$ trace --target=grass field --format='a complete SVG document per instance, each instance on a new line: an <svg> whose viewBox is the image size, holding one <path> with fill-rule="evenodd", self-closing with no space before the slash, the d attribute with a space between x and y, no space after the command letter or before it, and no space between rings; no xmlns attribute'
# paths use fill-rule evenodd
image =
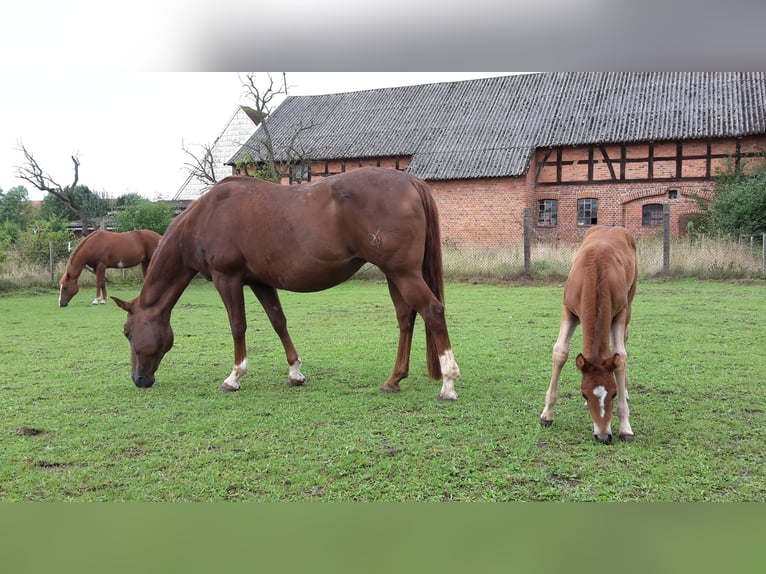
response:
<svg viewBox="0 0 766 574"><path fill-rule="evenodd" d="M581 344L579 329L573 340L573 353L564 370L554 426L542 429L538 423L550 374L550 351L558 330L562 285L522 286L447 284L447 318L455 354L462 371L458 402L443 405L435 400L441 383L426 379L422 322L418 320L410 375L396 396L378 392L393 366L398 332L385 283L356 280L319 294L281 294L293 338L302 356L306 386L285 388L287 368L279 342L253 296L248 297L250 372L238 393L220 394L215 390L232 367L232 343L223 306L211 284L194 281L172 313L176 347L163 360L153 389L135 389L129 377L129 347L121 332L125 314L113 304L91 308L91 291L82 291L65 310L57 308L54 290L33 289L0 296L0 391L3 405L0 420L0 501L78 500L215 501L233 500L485 501L766 501L766 352L766 284L687 281L639 283L629 341L633 443L597 444L579 393L579 376L572 361ZM113 284L109 295L132 298L139 287Z"/></svg>

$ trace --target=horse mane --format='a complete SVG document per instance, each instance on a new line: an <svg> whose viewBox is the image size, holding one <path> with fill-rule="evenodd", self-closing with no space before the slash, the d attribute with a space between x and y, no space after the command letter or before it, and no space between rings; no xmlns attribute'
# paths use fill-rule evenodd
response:
<svg viewBox="0 0 766 574"><path fill-rule="evenodd" d="M74 264L76 260L79 253L83 247L92 237L98 233L98 229L92 233L88 235L79 242L75 247L71 253L68 259L64 277L62 279L67 276L71 277L72 273L71 271L76 269ZM79 273L87 266L83 264L80 268L77 277L79 277Z"/></svg>
<svg viewBox="0 0 766 574"><path fill-rule="evenodd" d="M591 321L582 321L583 337L591 337L590 348L585 348L586 353L590 354L589 360L599 360L600 351L599 344L604 336L608 344L611 320L611 294L609 290L609 283L606 277L606 270L603 263L603 251L592 248L583 251L579 266L583 276L588 279L581 284L581 303L580 316L592 316L592 332L588 333L587 328ZM607 333L603 332L605 327ZM608 304L603 304L604 300Z"/></svg>

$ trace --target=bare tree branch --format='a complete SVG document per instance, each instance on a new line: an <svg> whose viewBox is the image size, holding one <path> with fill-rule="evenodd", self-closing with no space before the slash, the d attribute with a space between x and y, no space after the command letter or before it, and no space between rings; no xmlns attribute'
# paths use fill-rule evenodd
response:
<svg viewBox="0 0 766 574"><path fill-rule="evenodd" d="M212 146L205 144L201 145L202 151L201 157L195 154L182 144L182 149L190 158L189 162L184 163L184 167L188 170L190 176L205 186L214 185L218 181L216 176L214 159L212 151Z"/></svg>
<svg viewBox="0 0 766 574"><path fill-rule="evenodd" d="M29 183L39 190L49 193L54 196L67 206L72 213L81 219L83 228L83 234L87 236L90 220L75 193L76 187L79 181L79 173L80 161L76 154L72 156L74 176L71 184L63 187L44 171L31 152L19 141L18 151L22 152L26 162L17 168L17 176Z"/></svg>
<svg viewBox="0 0 766 574"><path fill-rule="evenodd" d="M275 142L269 126L269 118L272 103L278 96L287 95L287 82L286 73L282 72L282 84L276 88L273 76L268 73L268 86L264 89L259 89L254 73L248 73L239 78L246 91L244 95L252 102L261 120L260 130L261 136L257 147L249 150L253 157L265 170L267 179L278 183L285 177L290 175L290 170L295 166L301 166L308 160L308 151L298 145L299 140L302 133L312 128L313 124L306 126L300 124L284 144Z"/></svg>

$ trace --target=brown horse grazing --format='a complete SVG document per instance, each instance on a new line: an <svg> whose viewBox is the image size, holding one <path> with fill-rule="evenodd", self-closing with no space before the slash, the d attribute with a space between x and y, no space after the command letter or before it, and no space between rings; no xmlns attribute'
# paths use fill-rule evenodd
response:
<svg viewBox="0 0 766 574"><path fill-rule="evenodd" d="M628 361L626 347L632 302L636 289L637 271L636 244L632 236L623 228L595 226L587 232L576 255L565 286L560 331L553 348L553 364L551 380L540 421L545 427L553 422L553 407L557 399L557 389L562 368L568 357L571 337L578 324L582 324L583 352L576 357L576 365L582 374L581 389L593 421L595 438L609 445L612 440L611 422L613 399L617 397L617 413L620 420L619 438L628 442L634 437L629 418L626 366Z"/></svg>
<svg viewBox="0 0 766 574"><path fill-rule="evenodd" d="M121 233L99 230L91 234L81 241L70 255L65 272L60 281L59 307L66 307L79 290L78 281L83 269L87 268L96 274L96 297L92 304L105 303L107 298L106 282L105 277L107 268L128 268L141 264L144 276L148 267L149 261L156 249L162 236L152 230L139 230Z"/></svg>
<svg viewBox="0 0 766 574"><path fill-rule="evenodd" d="M400 330L395 369L381 389L386 392L400 391L399 382L408 376L411 345L416 312L425 320L429 377L443 380L439 400L456 400L455 384L460 374L450 345L444 312L441 250L437 208L423 181L399 171L369 167L304 184L285 186L245 177L227 177L196 201L171 223L151 263L139 296L128 302L112 297L116 304L128 312L124 332L131 345L132 380L138 387L151 387L161 360L174 343L170 322L171 310L197 272L215 284L228 313L234 344L234 368L220 386L219 391L239 390L241 377L247 373L246 328L244 286L249 286L263 307L283 345L289 367L287 386L302 385L301 361L289 334L277 291L313 292L326 289L349 279L366 261L376 265L386 275Z"/></svg>

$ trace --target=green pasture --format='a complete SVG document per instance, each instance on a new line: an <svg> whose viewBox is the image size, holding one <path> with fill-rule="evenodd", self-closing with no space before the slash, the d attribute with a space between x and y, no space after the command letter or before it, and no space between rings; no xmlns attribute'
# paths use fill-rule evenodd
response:
<svg viewBox="0 0 766 574"><path fill-rule="evenodd" d="M287 368L281 346L253 295L248 293L250 372L238 393L222 394L215 391L233 367L232 344L224 308L211 283L193 281L173 311L175 346L162 362L154 388L138 389L130 382L129 347L121 332L125 314L113 304L91 307L92 292L84 288L66 309L58 309L54 290L33 289L0 295L0 500L7 501L224 501L229 500L428 501L766 501L766 352L766 283L740 284L708 281L640 282L628 342L634 443L596 444L589 416L584 409L573 359L581 344L579 328L573 340L573 354L564 369L556 421L547 429L537 424L550 376L551 348L558 331L562 285L528 286L449 283L446 288L448 326L462 377L457 386L460 400L445 405L435 400L441 384L426 378L422 321L418 321L409 377L395 396L378 392L393 367L398 333L385 282L352 281L325 292L310 294L281 293L291 333L304 362L305 387L285 388ZM129 299L138 293L137 283L110 286L110 294Z"/></svg>

